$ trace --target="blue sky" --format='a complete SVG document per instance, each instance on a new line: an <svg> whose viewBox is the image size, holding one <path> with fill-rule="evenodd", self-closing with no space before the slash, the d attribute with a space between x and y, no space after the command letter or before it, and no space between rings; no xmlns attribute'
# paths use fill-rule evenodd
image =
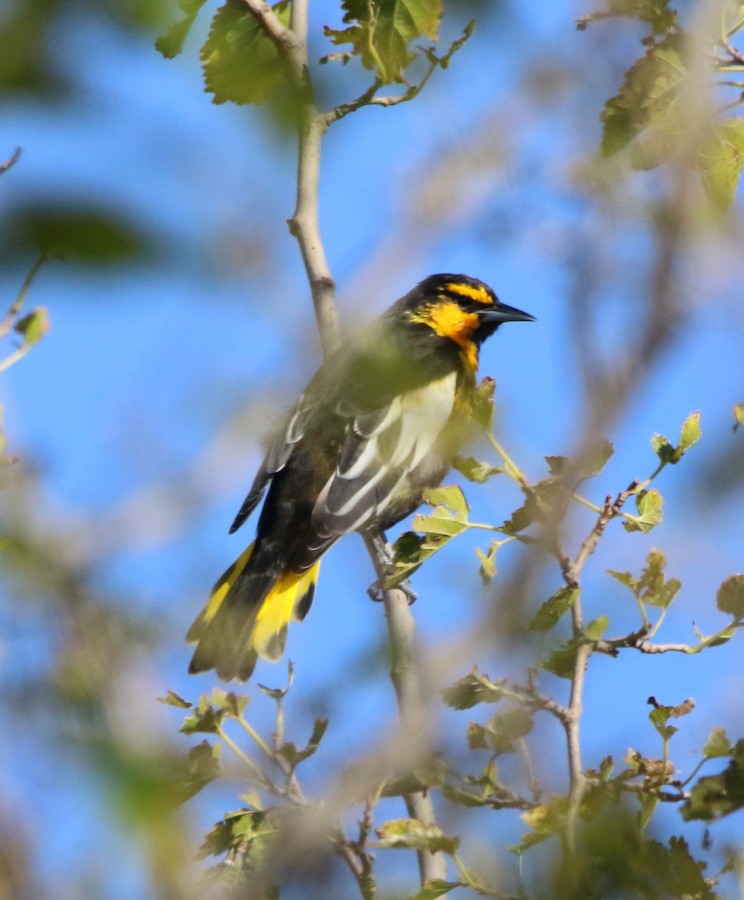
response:
<svg viewBox="0 0 744 900"><path fill-rule="evenodd" d="M81 10L56 27L63 65L80 88L72 105L2 98L4 156L20 143L23 159L0 182L6 209L33 197L85 200L125 212L156 237L153 257L130 266L91 268L51 261L35 281L29 303L48 306L53 328L42 344L5 375L1 396L11 451L34 464L41 477L37 519L69 530L98 556L95 582L128 608L156 618L161 636L156 654L145 662L140 710L169 687L192 699L214 682L186 676L189 653L181 638L218 574L243 547L243 537L225 533L260 459L260 442L319 362L317 340L299 253L284 224L293 207L294 150L260 111L214 106L202 90L194 43L172 63L155 54L150 37L136 38ZM497 377L498 435L531 478L543 477L543 455L570 452L586 408L572 346L569 301L579 251L600 247L597 342L608 360L632 342L651 252L648 229L629 209L659 188L654 175L638 175L628 188L626 219L618 221L577 183L574 166L597 145L599 110L639 48L634 29L607 25L576 33L572 18L585 9L531 3L510 5L499 16L486 15L471 41L416 102L390 110L364 109L330 129L324 147L321 224L344 321L363 323L432 271L467 272L492 284L504 301L536 314L537 324L504 327L483 349L481 371ZM691 641L691 619L706 633L723 624L712 603L717 584L742 566L741 479L723 494L715 493L717 459L732 449L731 406L744 399L739 219L700 231L684 264L692 312L611 427L617 455L585 492L597 502L654 469L649 436L659 430L674 441L685 415L700 409L704 438L680 466L665 471L658 485L666 500L665 523L647 538L611 528L590 566L586 614L611 610L614 630L632 626L632 599L603 573L606 568L640 570L650 547L660 546L684 588L663 638ZM360 747L390 725L391 687L370 673L370 652L384 637L382 612L363 592L373 575L359 539L350 536L327 555L313 613L290 633L288 652L298 669L290 704L303 734L313 710L331 709L328 755L314 763L317 781L329 778L344 742ZM658 754L645 703L650 693L671 704L693 695L699 709L680 726L678 758L688 772L711 726L724 725L736 739L742 716L739 640L697 657L593 659L586 694L585 764L596 765L607 752L621 757L629 745ZM41 784L66 822L63 840L41 843L51 866L81 871L101 811L101 787L83 773L61 783L60 762L25 734L0 742L4 787L23 811L35 808ZM492 601L479 584L473 547L486 541L467 535L451 546L416 577L416 619L426 653L445 655L448 641L483 622ZM482 489L467 488L476 518L500 523L520 501L514 486L498 478ZM8 680L24 658L41 664L49 645L34 619L22 641L10 640L0 663ZM494 678L519 671L525 655L485 649L450 674L458 678L476 661ZM203 831L236 799L218 787L197 803ZM9 302L33 260L20 254L0 273L0 291ZM164 481L170 484L162 527L147 492ZM165 735L177 727L172 711L157 706L148 713ZM359 73L336 69L342 96L359 93ZM238 436L215 451L213 441L242 409ZM106 896L141 896L134 880L114 886L102 876ZM313 26L337 19L332 3L318 3ZM559 586L559 572L548 572L534 606ZM519 555L506 546L498 558L506 579ZM468 18L457 6L445 28L454 37ZM257 678L279 684L284 669L263 665ZM576 510L577 536L591 527L591 516ZM534 87L540 73L556 80L549 93ZM355 683L350 692L333 691L340 678ZM446 716L459 729L463 745L466 719ZM735 821L722 823L721 833L735 834ZM181 484L194 492L178 503ZM524 34L535 52L525 59ZM143 517L132 530L133 508Z"/></svg>

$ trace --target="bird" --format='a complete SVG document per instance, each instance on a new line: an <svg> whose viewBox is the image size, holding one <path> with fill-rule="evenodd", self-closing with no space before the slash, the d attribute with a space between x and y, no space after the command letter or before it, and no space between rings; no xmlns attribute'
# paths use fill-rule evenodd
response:
<svg viewBox="0 0 744 900"><path fill-rule="evenodd" d="M189 669L191 674L215 669L219 679L248 681L259 657L276 662L283 655L289 621L305 619L313 601L321 557L340 536L356 531L378 537L420 506L425 491L440 484L452 465L467 430L482 343L506 322L534 321L534 316L501 302L491 287L476 278L460 274L434 274L423 280L358 335L340 344L323 362L271 441L252 485L229 530L237 532L265 496L253 541L216 582L208 601L188 631L186 641L196 644Z"/></svg>

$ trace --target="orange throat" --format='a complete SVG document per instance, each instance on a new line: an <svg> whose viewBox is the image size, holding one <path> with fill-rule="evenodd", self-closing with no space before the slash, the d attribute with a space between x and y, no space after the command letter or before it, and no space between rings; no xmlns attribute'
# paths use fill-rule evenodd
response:
<svg viewBox="0 0 744 900"><path fill-rule="evenodd" d="M422 307L418 312L410 314L410 320L428 325L436 334L449 339L458 345L468 368L475 372L478 366L478 349L476 343L472 340L472 336L479 326L479 318L477 314L463 311L456 302L448 300L440 300Z"/></svg>

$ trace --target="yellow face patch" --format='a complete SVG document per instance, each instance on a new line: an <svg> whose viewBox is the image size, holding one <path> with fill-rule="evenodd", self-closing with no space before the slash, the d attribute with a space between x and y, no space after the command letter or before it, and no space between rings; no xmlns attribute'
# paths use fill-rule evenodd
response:
<svg viewBox="0 0 744 900"><path fill-rule="evenodd" d="M459 295L478 303L485 305L493 305L493 297L485 287L481 286L474 286L458 282L451 282L444 285L444 289L449 292Z"/></svg>
<svg viewBox="0 0 744 900"><path fill-rule="evenodd" d="M458 345L462 350L466 360L471 369L477 369L478 363L477 347L472 340L472 335L479 326L479 318L477 314L463 311L456 302L449 300L441 300L421 307L418 311L409 314L410 320L428 325L436 334L450 339Z"/></svg>

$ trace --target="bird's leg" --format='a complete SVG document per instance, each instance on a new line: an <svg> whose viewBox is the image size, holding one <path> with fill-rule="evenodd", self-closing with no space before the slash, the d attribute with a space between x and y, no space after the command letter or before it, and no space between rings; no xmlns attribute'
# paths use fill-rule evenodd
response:
<svg viewBox="0 0 744 900"><path fill-rule="evenodd" d="M378 530L369 530L366 534L367 539L373 546L382 570L378 569L378 579L368 588L367 593L373 601L380 602L384 601L385 581L392 570L394 557L392 549L383 532ZM411 587L409 580L406 579L394 586L405 594L409 605L413 604L418 597Z"/></svg>

